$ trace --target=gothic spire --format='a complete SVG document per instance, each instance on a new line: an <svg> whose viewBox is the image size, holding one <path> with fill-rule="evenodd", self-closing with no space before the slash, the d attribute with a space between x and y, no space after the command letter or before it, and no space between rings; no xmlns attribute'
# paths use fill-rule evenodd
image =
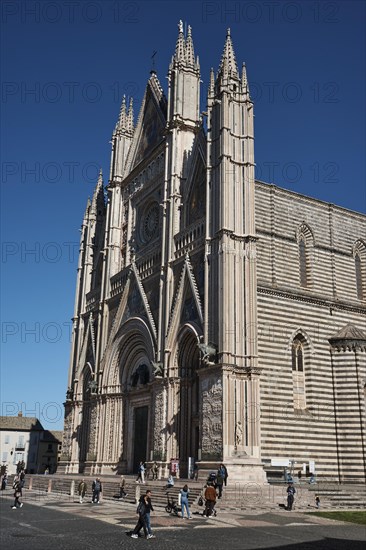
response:
<svg viewBox="0 0 366 550"><path fill-rule="evenodd" d="M223 53L222 56L219 71L219 73L222 73L226 75L231 74L231 76L238 77L238 72L236 60L232 42L231 38L230 29L228 29Z"/></svg>
<svg viewBox="0 0 366 550"><path fill-rule="evenodd" d="M98 179L93 195L91 206L91 210L89 210L95 214L96 214L98 210L98 206L104 205L105 201L104 200L103 175L102 168L100 168Z"/></svg>
<svg viewBox="0 0 366 550"><path fill-rule="evenodd" d="M126 99L125 95L123 95L121 107L118 121L116 129L121 130L125 130L126 128L127 117L126 110Z"/></svg>
<svg viewBox="0 0 366 550"><path fill-rule="evenodd" d="M194 67L195 62L194 53L194 49L192 37L191 26L188 26L187 37L185 45L186 47L186 61L188 66Z"/></svg>
<svg viewBox="0 0 366 550"><path fill-rule="evenodd" d="M248 95L249 97L250 91L249 93L249 88L247 76L246 67L245 63L243 63L242 68L242 74L241 79L242 91Z"/></svg>
<svg viewBox="0 0 366 550"><path fill-rule="evenodd" d="M83 223L87 223L86 222L88 219L90 209L91 205L91 202L90 197L88 197L86 207L84 214Z"/></svg>
<svg viewBox="0 0 366 550"><path fill-rule="evenodd" d="M209 91L209 95L213 95L214 94L215 78L214 70L215 69L211 68L210 73L210 78Z"/></svg>
<svg viewBox="0 0 366 550"><path fill-rule="evenodd" d="M182 20L180 20L178 26L179 31L175 50L175 56L174 56L176 61L185 61L185 42L183 28L183 24Z"/></svg>
<svg viewBox="0 0 366 550"><path fill-rule="evenodd" d="M102 168L100 168L98 178L97 187L100 187L103 183L103 173Z"/></svg>
<svg viewBox="0 0 366 550"><path fill-rule="evenodd" d="M130 100L129 107L127 115L127 123L126 128L127 126L127 131L132 134L134 129L134 120L133 103L133 99L131 96Z"/></svg>

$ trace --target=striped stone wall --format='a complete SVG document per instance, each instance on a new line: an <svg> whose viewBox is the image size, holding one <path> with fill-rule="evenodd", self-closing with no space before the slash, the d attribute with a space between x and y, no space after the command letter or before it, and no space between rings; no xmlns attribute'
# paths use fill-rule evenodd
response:
<svg viewBox="0 0 366 550"><path fill-rule="evenodd" d="M265 184L257 182L256 187L258 295L258 343L259 365L262 370L261 381L261 422L262 456L265 460L282 457L295 460L297 470L304 463L314 460L317 474L332 478L365 477L365 459L364 455L366 356L365 351L359 351L357 368L354 351L336 354L336 381L334 375L329 339L350 323L366 332L366 301L357 300L354 258L352 252L353 243L366 236L366 216ZM294 385L292 365L292 341L299 334L304 343L304 360L305 408L294 408ZM300 286L298 230L304 223L310 231L313 241L310 284L305 288Z"/></svg>

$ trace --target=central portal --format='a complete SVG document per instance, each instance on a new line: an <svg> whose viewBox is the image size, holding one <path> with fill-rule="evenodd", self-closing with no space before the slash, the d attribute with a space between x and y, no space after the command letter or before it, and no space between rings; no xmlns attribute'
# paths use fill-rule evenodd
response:
<svg viewBox="0 0 366 550"><path fill-rule="evenodd" d="M138 466L141 461L145 462L146 458L147 450L147 443L148 421L148 406L142 406L134 409L134 442L133 465L133 472L137 474Z"/></svg>

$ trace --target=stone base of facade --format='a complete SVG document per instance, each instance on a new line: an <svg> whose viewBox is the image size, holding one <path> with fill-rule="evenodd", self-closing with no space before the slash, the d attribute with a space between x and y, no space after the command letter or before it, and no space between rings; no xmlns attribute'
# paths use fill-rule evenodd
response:
<svg viewBox="0 0 366 550"><path fill-rule="evenodd" d="M248 483L267 484L267 478L261 462L259 459L251 457L246 457L240 458L236 457L222 461L225 465L228 471L228 483L231 485L235 483ZM203 482L206 480L211 472L216 472L221 462L211 462L201 461L197 463L199 470L199 480Z"/></svg>

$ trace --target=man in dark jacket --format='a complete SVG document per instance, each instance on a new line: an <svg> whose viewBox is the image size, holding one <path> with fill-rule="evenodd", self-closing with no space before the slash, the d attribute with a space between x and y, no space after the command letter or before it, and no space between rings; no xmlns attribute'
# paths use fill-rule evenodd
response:
<svg viewBox="0 0 366 550"><path fill-rule="evenodd" d="M138 521L131 535L132 538L138 538L140 530L143 528L145 536L145 538L148 538L147 522L146 517L149 507L148 498L146 494L142 496L141 495L136 512L139 516Z"/></svg>
<svg viewBox="0 0 366 550"><path fill-rule="evenodd" d="M224 482L224 478L222 474L220 468L217 473L216 480L216 487L218 490L218 498L221 498L222 494L222 491Z"/></svg>
<svg viewBox="0 0 366 550"><path fill-rule="evenodd" d="M102 486L100 478L96 478L96 479L97 480L93 481L92 488L93 493L92 498L92 502L94 503L98 503L99 505L100 499L100 493L102 493Z"/></svg>
<svg viewBox="0 0 366 550"><path fill-rule="evenodd" d="M296 490L291 481L288 485L287 490L287 510L291 511L294 501L294 496L296 492Z"/></svg>

